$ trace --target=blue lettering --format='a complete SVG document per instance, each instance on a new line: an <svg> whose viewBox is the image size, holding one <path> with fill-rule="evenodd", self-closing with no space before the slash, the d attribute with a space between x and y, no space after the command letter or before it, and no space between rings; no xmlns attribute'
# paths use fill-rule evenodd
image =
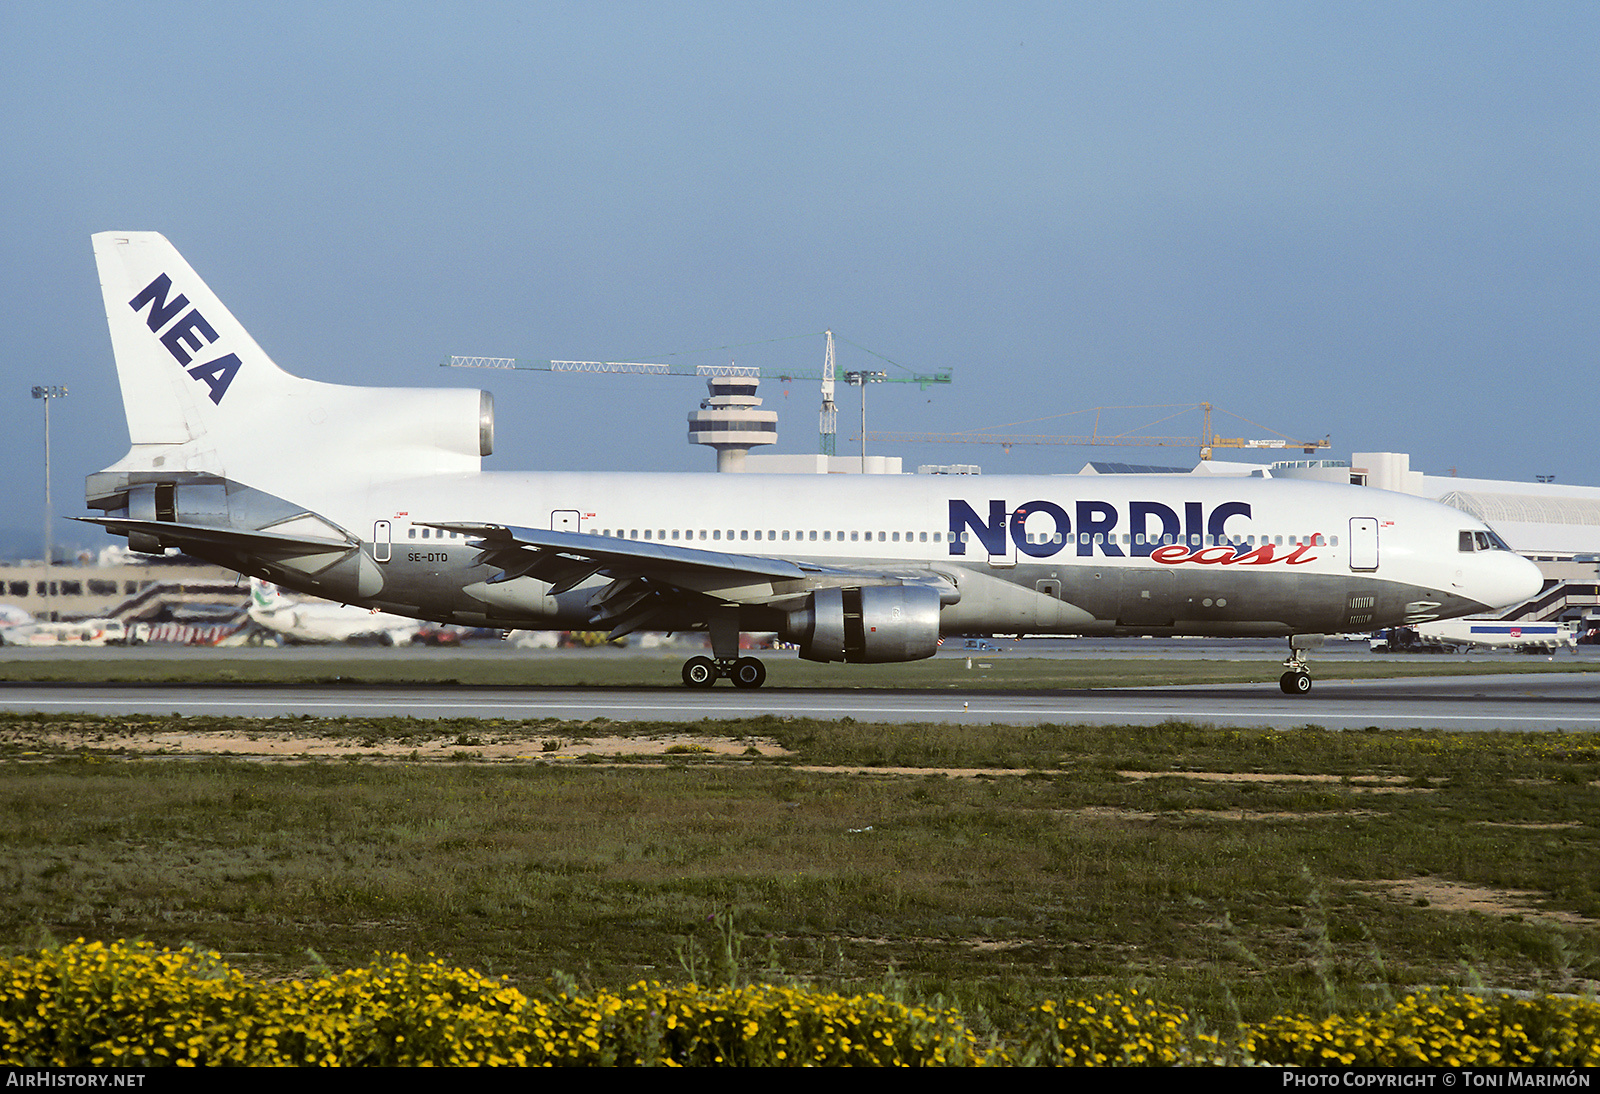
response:
<svg viewBox="0 0 1600 1094"><path fill-rule="evenodd" d="M207 384L213 403L220 403L242 363L239 357L231 353L188 369L189 363L200 348L217 340L217 333L197 309L192 308L159 339L180 365L186 367L190 376ZM173 288L170 276L164 273L157 277L128 303L137 312L148 305L147 325L152 332L159 332L190 303L182 293L168 300Z"/></svg>
<svg viewBox="0 0 1600 1094"><path fill-rule="evenodd" d="M213 403L219 404L240 367L241 362L237 355L230 353L223 357L197 366L189 370L189 375L207 383Z"/></svg>
<svg viewBox="0 0 1600 1094"><path fill-rule="evenodd" d="M218 338L217 333L196 309L191 309L189 313L170 328L160 339L180 365L186 366L192 358L193 352Z"/></svg>
<svg viewBox="0 0 1600 1094"><path fill-rule="evenodd" d="M1123 557L1123 551L1116 545L1112 531L1117 523L1117 512L1115 507L1105 502L1079 500L1076 505L1078 536L1078 556L1091 556L1097 545L1106 556Z"/></svg>
<svg viewBox="0 0 1600 1094"><path fill-rule="evenodd" d="M1237 515L1247 518L1251 517L1251 506L1247 503L1234 501L1221 504L1211 512L1207 525L1207 534L1211 536L1215 544L1226 544L1228 537L1224 526L1228 518ZM1240 548L1244 546L1241 539Z"/></svg>
<svg viewBox="0 0 1600 1094"><path fill-rule="evenodd" d="M1161 537L1169 535L1176 537L1181 533L1178 515L1169 507L1161 503L1133 501L1129 505L1130 530L1134 538L1130 553L1135 557L1148 557L1154 548L1159 545ZM1152 515L1161 521L1161 531L1150 534L1147 521ZM1144 543L1138 542L1142 535Z"/></svg>
<svg viewBox="0 0 1600 1094"><path fill-rule="evenodd" d="M1009 552L1008 538L1019 552L1036 559L1051 558L1074 542L1077 557L1095 556L1149 558L1164 545L1195 551L1207 545L1233 548L1239 554L1249 550L1242 535L1231 534L1226 526L1232 518L1252 519L1252 505L1241 501L1223 502L1208 511L1204 502L1184 501L1181 514L1175 506L1156 501L1129 501L1124 524L1119 505L1103 500L1075 500L1071 516L1062 504L1042 499L1026 502L1008 513L1005 500L989 500L987 518L981 517L973 506L959 499L949 500L950 556L968 555L963 536L974 535L991 557ZM1033 542L1029 542L1029 518L1033 518ZM228 378L238 366L235 358Z"/></svg>
<svg viewBox="0 0 1600 1094"><path fill-rule="evenodd" d="M989 555L1000 555L1006 553L1005 542L1007 528L1007 515L1004 501L991 499L989 520L986 525L965 501L952 499L949 504L950 555L966 555L966 545L962 538L962 532L969 529L975 533Z"/></svg>
<svg viewBox="0 0 1600 1094"><path fill-rule="evenodd" d="M1063 544L1055 542L1055 534L1059 533L1068 542L1071 537L1071 522L1063 507L1047 501L1035 500L1018 507L1012 515L1010 523L1012 540L1021 551L1030 556L1039 558L1052 556L1062 550ZM1046 543L1027 543L1026 523L1028 516L1034 513L1044 513L1050 516L1054 530L1046 535Z"/></svg>
<svg viewBox="0 0 1600 1094"><path fill-rule="evenodd" d="M129 302L130 307L137 312L146 304L151 305L147 325L152 332L157 332L164 326L189 303L186 296L180 294L169 303L166 296L173 287L169 275L161 274Z"/></svg>

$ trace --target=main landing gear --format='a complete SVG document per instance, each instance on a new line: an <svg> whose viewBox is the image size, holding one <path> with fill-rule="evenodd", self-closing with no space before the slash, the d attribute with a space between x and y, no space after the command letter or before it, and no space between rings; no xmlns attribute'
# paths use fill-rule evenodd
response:
<svg viewBox="0 0 1600 1094"><path fill-rule="evenodd" d="M723 610L714 613L706 620L712 646L713 657L695 656L684 663L682 677L685 686L693 688L711 688L720 677L730 679L736 687L748 689L760 688L766 679L766 671L762 662L754 657L739 656L739 623L737 609L730 605Z"/></svg>
<svg viewBox="0 0 1600 1094"><path fill-rule="evenodd" d="M734 659L714 659L703 656L697 656L687 660L682 669L682 678L685 685L694 688L711 688L719 678L727 677L737 687L750 689L759 688L765 682L766 672L763 662L753 657L741 657Z"/></svg>
<svg viewBox="0 0 1600 1094"><path fill-rule="evenodd" d="M1312 680L1303 650L1320 647L1323 643L1324 635L1292 635L1290 639L1290 655L1282 662L1286 670L1280 678L1280 688L1287 695L1303 695L1309 693L1312 687Z"/></svg>

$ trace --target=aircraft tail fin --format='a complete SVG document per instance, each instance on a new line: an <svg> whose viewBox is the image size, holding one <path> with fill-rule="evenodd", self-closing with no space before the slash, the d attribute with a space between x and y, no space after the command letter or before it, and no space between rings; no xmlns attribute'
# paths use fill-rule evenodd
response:
<svg viewBox="0 0 1600 1094"><path fill-rule="evenodd" d="M228 309L165 238L154 232L103 232L92 239L131 440L135 446L197 444L208 449L233 426L276 397L289 394L299 381L272 362Z"/></svg>
<svg viewBox="0 0 1600 1094"><path fill-rule="evenodd" d="M270 612L289 606L293 603L275 584L253 577L251 581L251 608L262 611Z"/></svg>
<svg viewBox="0 0 1600 1094"><path fill-rule="evenodd" d="M338 385L302 378L278 367L166 238L155 232L102 232L92 238L132 446L128 456L89 483L90 506L118 509L130 482L190 473L226 478L284 496L342 482L368 482L426 474L476 472L493 445L493 404L487 392L462 389L378 388Z"/></svg>

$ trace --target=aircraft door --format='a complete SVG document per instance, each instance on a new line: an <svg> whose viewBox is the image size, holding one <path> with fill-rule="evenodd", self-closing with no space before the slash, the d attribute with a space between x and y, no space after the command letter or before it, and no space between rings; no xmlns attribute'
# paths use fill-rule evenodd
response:
<svg viewBox="0 0 1600 1094"><path fill-rule="evenodd" d="M576 510L556 510L551 513L551 530L576 533L580 531L580 512Z"/></svg>
<svg viewBox="0 0 1600 1094"><path fill-rule="evenodd" d="M387 520L379 520L374 523L372 556L374 561L380 563L388 563L391 558L391 522Z"/></svg>
<svg viewBox="0 0 1600 1094"><path fill-rule="evenodd" d="M1379 546L1378 523L1375 518L1366 517L1350 518L1349 527L1349 549L1350 567L1352 571L1372 572L1379 568Z"/></svg>

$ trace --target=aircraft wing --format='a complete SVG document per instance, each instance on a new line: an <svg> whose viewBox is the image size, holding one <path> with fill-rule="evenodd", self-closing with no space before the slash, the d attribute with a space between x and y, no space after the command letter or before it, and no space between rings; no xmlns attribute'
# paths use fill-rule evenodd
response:
<svg viewBox="0 0 1600 1094"><path fill-rule="evenodd" d="M846 567L818 565L778 557L711 551L653 542L551 530L468 523L434 523L430 526L471 536L482 553L478 562L501 568L490 584L528 576L551 584L551 596L566 592L597 575L611 581L590 600L598 624L611 626L614 637L643 628L673 600L701 597L724 603L768 606L781 609L801 606L812 591L829 586L893 584L927 584L939 588L942 603L953 604L960 598L954 582L934 570L916 567Z"/></svg>

